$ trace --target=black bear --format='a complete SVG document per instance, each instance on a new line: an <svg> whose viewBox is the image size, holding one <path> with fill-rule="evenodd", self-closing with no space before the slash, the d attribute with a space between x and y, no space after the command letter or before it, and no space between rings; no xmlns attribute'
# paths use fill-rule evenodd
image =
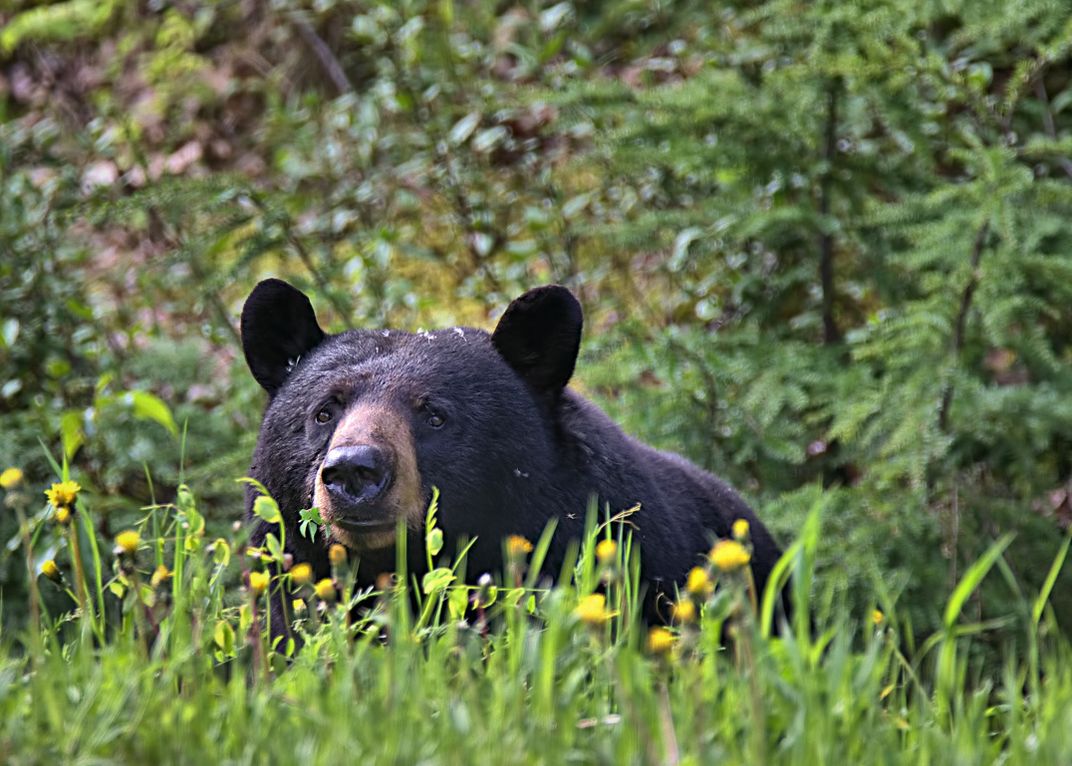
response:
<svg viewBox="0 0 1072 766"><path fill-rule="evenodd" d="M716 537L729 537L734 520L747 519L754 548L752 568L760 594L780 551L772 537L741 498L724 482L675 454L658 451L624 434L600 409L569 388L582 336L582 308L565 287L547 286L530 290L510 304L493 333L462 327L415 333L387 330L352 330L331 336L320 329L308 297L284 281L269 279L258 284L245 302L241 319L242 342L249 369L269 396L250 472L276 498L285 517L287 546L296 559L310 562L320 577L328 571L327 544L298 534L298 510L317 506L334 540L356 553L360 561L357 577L367 584L394 565L397 521L420 530L434 485L440 492L438 520L450 551L463 537L477 540L468 554L468 573L501 572L503 538L514 533L536 541L552 518L558 525L547 558L547 571L558 572L569 542L580 537L591 497L613 513L639 506L627 521L640 548L641 578L648 587L647 611L658 619L657 594L672 594ZM418 569L424 553L412 544L409 557ZM262 522L253 539L261 541L269 528ZM247 492L247 512L256 496Z"/></svg>

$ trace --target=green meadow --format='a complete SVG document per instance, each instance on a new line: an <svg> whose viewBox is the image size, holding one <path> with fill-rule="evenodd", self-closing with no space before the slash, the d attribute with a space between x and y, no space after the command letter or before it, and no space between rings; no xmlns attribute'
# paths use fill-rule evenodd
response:
<svg viewBox="0 0 1072 766"><path fill-rule="evenodd" d="M432 569L419 581L406 575L404 556L396 573L373 588L355 590L348 575L353 562L341 546L333 554L332 577L313 583L301 563L286 562L274 535L261 550L243 546L242 533L212 539L191 489L181 486L176 503L148 507L140 524L106 541L93 533L92 509L68 482L51 490L71 515L59 522L53 503L31 523L15 483L9 488L32 566L32 541L43 525L61 526L69 555L31 572L31 624L0 645L0 747L6 763L436 763L542 764L579 763L1065 763L1072 755L1072 647L1057 626L1047 599L1069 549L1065 541L1040 593L1029 593L1003 618L976 623L964 609L985 577L1015 579L1003 557L1010 538L1002 538L964 572L945 605L942 627L917 646L900 621L898 604L875 594L870 614L820 606L824 587L813 581L816 553L830 539L817 506L779 564L767 594L755 594L747 563L747 529L722 544L745 556L711 556L694 570L673 608L673 625L648 627L638 620L637 568L629 538L615 539L591 512L587 535L555 582L537 575L552 530L539 541L507 540L504 572L469 585L457 578L458 564L442 554L433 504L423 534ZM270 636L267 614L284 603L271 594L286 587L292 634ZM797 604L788 623L773 613L775 587L788 582ZM280 519L274 501L257 503L262 519ZM996 652L977 653L982 634ZM273 577L273 562L290 569Z"/></svg>

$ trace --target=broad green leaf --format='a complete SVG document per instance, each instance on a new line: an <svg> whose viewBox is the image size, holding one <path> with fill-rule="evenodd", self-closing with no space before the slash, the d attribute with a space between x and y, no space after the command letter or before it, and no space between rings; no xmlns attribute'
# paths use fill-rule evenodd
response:
<svg viewBox="0 0 1072 766"><path fill-rule="evenodd" d="M422 590L425 595L432 595L441 591L451 584L456 577L450 568L440 567L426 573L422 579Z"/></svg>
<svg viewBox="0 0 1072 766"><path fill-rule="evenodd" d="M443 532L438 528L433 528L426 534L426 544L428 549L428 553L432 556L436 556L442 549L443 545Z"/></svg>
<svg viewBox="0 0 1072 766"><path fill-rule="evenodd" d="M283 549L278 537L273 533L266 534L265 542L265 546L274 561L282 561L284 553Z"/></svg>
<svg viewBox="0 0 1072 766"><path fill-rule="evenodd" d="M224 620L219 620L215 626L213 635L215 644L227 657L234 656L235 636L234 629L228 621Z"/></svg>
<svg viewBox="0 0 1072 766"><path fill-rule="evenodd" d="M469 592L467 588L463 587L455 587L449 590L448 599L448 606L451 619L458 620L464 616L468 607L469 599Z"/></svg>
<svg viewBox="0 0 1072 766"><path fill-rule="evenodd" d="M66 412L61 416L60 429L61 441L65 458L70 460L84 443L85 436L81 411L72 410Z"/></svg>
<svg viewBox="0 0 1072 766"><path fill-rule="evenodd" d="M281 513L277 503L273 498L267 495L261 495L254 500L253 509L254 515L270 524L278 524L281 520Z"/></svg>
<svg viewBox="0 0 1072 766"><path fill-rule="evenodd" d="M231 549L229 543L223 538L218 538L213 542L211 552L215 563L225 567L229 564L231 556Z"/></svg>
<svg viewBox="0 0 1072 766"><path fill-rule="evenodd" d="M133 413L137 418L151 420L158 423L174 436L178 437L178 429L169 407L158 397L146 391L135 390L127 392L125 396L132 408Z"/></svg>

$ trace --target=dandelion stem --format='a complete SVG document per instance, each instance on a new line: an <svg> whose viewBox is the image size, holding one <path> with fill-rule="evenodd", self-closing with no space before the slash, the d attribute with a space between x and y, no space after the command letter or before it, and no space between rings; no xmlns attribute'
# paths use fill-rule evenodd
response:
<svg viewBox="0 0 1072 766"><path fill-rule="evenodd" d="M30 594L30 615L33 640L35 650L33 654L36 661L40 656L41 642L40 593L37 584L37 574L34 567L32 541L29 523L20 504L16 504L15 507L22 541L25 552Z"/></svg>
<svg viewBox="0 0 1072 766"><path fill-rule="evenodd" d="M91 608L88 601L88 592L81 553L78 527L80 514L74 514L68 529L72 566L75 582L75 592L79 609L82 617L83 625L92 624L93 617ZM89 623L84 622L88 619Z"/></svg>
<svg viewBox="0 0 1072 766"><path fill-rule="evenodd" d="M658 704L660 722L663 734L665 755L663 763L670 765L680 763L680 752L673 721L667 685L665 679L659 685Z"/></svg>

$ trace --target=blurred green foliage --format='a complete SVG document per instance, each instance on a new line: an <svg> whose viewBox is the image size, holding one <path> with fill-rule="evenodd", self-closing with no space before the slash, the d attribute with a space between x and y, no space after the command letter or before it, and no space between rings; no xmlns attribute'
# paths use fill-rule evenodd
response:
<svg viewBox="0 0 1072 766"><path fill-rule="evenodd" d="M902 598L920 631L933 628L959 570L1006 530L1019 533L1005 559L1021 581L1037 587L1072 519L1072 65L1072 23L1044 0L915 2L547 2L276 0L266 3L15 2L0 3L0 460L21 467L39 487L51 478L42 448L68 455L98 509L128 517L193 474L220 524L240 516L237 486L256 431L261 397L240 362L236 317L245 293L263 275L285 275L313 293L327 326L489 324L512 296L535 283L558 280L574 288L587 306L588 330L577 382L633 434L684 453L734 482L787 541L819 493L830 495L821 573L853 607L861 585L877 584ZM1013 588L995 581L972 602L979 618L1003 614ZM9 620L21 586L11 556L0 572ZM1072 582L1066 572L1053 600L1066 630L1072 622ZM14 538L14 522L1 517L2 542Z"/></svg>

